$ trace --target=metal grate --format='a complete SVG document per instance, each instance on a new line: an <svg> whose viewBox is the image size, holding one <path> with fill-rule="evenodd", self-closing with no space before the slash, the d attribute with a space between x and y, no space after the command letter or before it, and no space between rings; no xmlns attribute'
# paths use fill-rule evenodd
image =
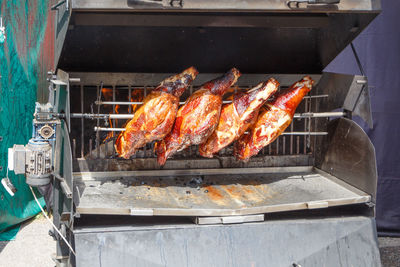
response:
<svg viewBox="0 0 400 267"><path fill-rule="evenodd" d="M81 77L81 84L71 84L71 134L74 158L117 158L114 147L115 139L132 116L134 112L142 103L143 98L163 79L152 76L148 81L152 85L142 84L137 84L134 80L130 82L115 82L107 85L107 81L102 82L102 78L107 80L107 73L102 76L97 74L97 84L95 84L96 79ZM271 144L260 151L259 156L274 155L301 155L312 154L316 137L326 135L326 131L315 129L315 124L311 122L319 118L327 120L331 117L343 116L343 112L318 113L315 109L320 99L330 97L326 95L313 95L313 90L304 99L298 108L292 123L288 129ZM232 95L240 90L245 90L254 86L261 81L258 75L243 75L241 84L233 87L224 97L224 103L230 103ZM132 158L155 158L153 142L140 149ZM175 158L201 158L197 147L193 146L175 155ZM181 105L202 83L189 87L181 97ZM232 156L233 149L232 145L219 152L218 157ZM281 89L290 86L281 82ZM296 82L293 78L290 83Z"/></svg>

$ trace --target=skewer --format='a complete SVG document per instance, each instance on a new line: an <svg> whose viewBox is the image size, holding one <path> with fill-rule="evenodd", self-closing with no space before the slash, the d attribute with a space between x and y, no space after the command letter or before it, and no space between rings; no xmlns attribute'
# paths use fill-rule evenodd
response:
<svg viewBox="0 0 400 267"><path fill-rule="evenodd" d="M281 134L283 135L326 135L329 133L327 132L310 132L306 131L308 132L285 132ZM102 131L106 132L115 131L125 131L125 128L117 128L99 127L94 127L94 130L97 131Z"/></svg>
<svg viewBox="0 0 400 267"><path fill-rule="evenodd" d="M144 103L141 101L131 101L133 102L127 101L95 101L95 104L98 105L140 105ZM305 99L329 97L327 96L329 95L318 95L314 96L307 96L303 98ZM223 104L228 104L233 102L230 100L225 100L224 99ZM182 105L186 102L180 100L179 104Z"/></svg>
<svg viewBox="0 0 400 267"><path fill-rule="evenodd" d="M84 136L85 138L84 131L84 126L85 122L83 117L81 120L81 146L80 157L83 158L84 156ZM83 114L84 110L84 87L82 83L80 87L81 101L81 111Z"/></svg>
<svg viewBox="0 0 400 267"><path fill-rule="evenodd" d="M305 113L309 113L311 110L307 107L309 107L309 101L312 100L308 98L304 100L305 108ZM307 139L309 136L304 135L303 146L303 154L306 154L306 147ZM311 130L307 128L308 124L307 121L311 119L310 118L309 116L308 118L304 119L304 131L307 132L311 131Z"/></svg>
<svg viewBox="0 0 400 267"><path fill-rule="evenodd" d="M97 119L129 119L133 118L134 114L103 114L81 113L71 113L70 116L72 118L76 118ZM299 118L297 119L306 118L312 118L333 117L341 117L345 116L345 112L322 112L320 113L309 112L305 113L296 113L294 114L294 118ZM62 116L63 118L63 114L59 114L61 118Z"/></svg>

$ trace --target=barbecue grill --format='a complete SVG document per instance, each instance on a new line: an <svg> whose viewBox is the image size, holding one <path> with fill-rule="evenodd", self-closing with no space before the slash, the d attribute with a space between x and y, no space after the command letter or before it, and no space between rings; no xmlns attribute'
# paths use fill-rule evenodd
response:
<svg viewBox="0 0 400 267"><path fill-rule="evenodd" d="M29 168L30 184L41 187L49 183L48 173L52 176L54 222L76 251L74 256L59 235L54 233L57 243L56 263L60 266L327 266L380 266L376 237L374 214L377 174L374 147L361 127L351 119L356 115L372 127L367 78L363 75L351 75L328 73L321 71L379 14L380 4L377 0L260 1L150 0L105 1L67 0L55 5L56 73L50 73L49 101L51 108L38 105L35 113L34 130L38 140L51 145L52 149L51 169L30 169L30 160L41 160L30 147L16 146L11 154L16 166L20 156L26 164L13 169L25 173ZM118 158L114 146L115 140L144 98L163 79L192 65L201 72L181 98L181 103L204 82L213 79L232 67L236 67L244 74L224 98L224 103L229 103L233 94L274 76L284 89L307 74L316 82L297 110L292 123L283 134L248 162L234 160L231 145L211 159L201 157L195 145L175 155L161 168L157 163L153 144L148 144L128 160ZM359 64L358 56L353 48L355 59Z"/></svg>

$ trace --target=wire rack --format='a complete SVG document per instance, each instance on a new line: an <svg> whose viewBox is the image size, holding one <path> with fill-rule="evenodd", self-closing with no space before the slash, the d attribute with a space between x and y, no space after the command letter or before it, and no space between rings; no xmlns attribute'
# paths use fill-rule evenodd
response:
<svg viewBox="0 0 400 267"><path fill-rule="evenodd" d="M142 104L144 99L162 78L156 83L150 85L138 84L133 81L124 83L106 84L101 81L101 74L96 85L92 80L88 85L82 77L80 83L71 85L71 133L73 158L114 158L118 156L115 151L114 144L117 136L124 130L124 126ZM293 121L286 131L273 142L260 151L259 156L272 155L297 155L312 154L315 138L326 135L326 131L316 128L316 119L328 120L332 117L344 116L343 112L331 112L319 113L316 109L319 100L330 97L326 95L313 95L313 90L308 94L297 109ZM246 78L245 83L232 87L224 97L224 103L230 103L233 95L240 90L247 90L257 84L261 80ZM174 158L201 158L197 146L192 146L176 154ZM154 142L148 144L137 152L132 158L154 158ZM180 98L180 105L200 86L195 85L189 87ZM219 152L218 156L232 156L233 149L231 145ZM289 85L281 85L281 90Z"/></svg>

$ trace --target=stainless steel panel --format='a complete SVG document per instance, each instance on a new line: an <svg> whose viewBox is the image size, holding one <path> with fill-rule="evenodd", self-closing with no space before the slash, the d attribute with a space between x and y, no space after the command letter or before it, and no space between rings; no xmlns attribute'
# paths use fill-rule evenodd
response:
<svg viewBox="0 0 400 267"><path fill-rule="evenodd" d="M333 177L321 171L299 170L300 166L288 168L272 168L270 173L266 168L262 174L217 174L223 170L217 169L218 173L202 171L203 175L177 176L172 173L166 177L148 176L138 175L127 177L123 172L109 173L109 178L104 177L108 173L96 174L101 179L96 181L95 177L85 180L75 180L75 186L79 195L79 200L76 204L77 210L80 214L106 214L162 216L224 216L245 215L267 213L282 211L301 210L369 202L372 198L367 194L349 185L339 182Z"/></svg>
<svg viewBox="0 0 400 267"><path fill-rule="evenodd" d="M274 0L254 0L250 2L242 0L233 1L227 0L220 0L216 1L210 0L186 0L178 1L156 0L84 0L72 0L72 9L89 10L115 10L154 9L158 10L169 9L175 10L188 9L204 9L208 10L212 9L221 10L231 10L235 9L248 10L290 10L286 2L288 1ZM339 4L330 6L318 5L309 5L311 10L330 10L334 11L339 10L372 10L380 8L379 1L375 0L371 1L353 0L341 0ZM301 5L302 9L308 5ZM179 4L170 5L174 2Z"/></svg>
<svg viewBox="0 0 400 267"><path fill-rule="evenodd" d="M372 128L373 126L370 103L368 83L366 76L329 73L324 73L316 87L316 93L319 95L329 94L329 98L321 98L317 108L318 112L329 112L333 110L341 109L350 112L354 112L354 114L359 116Z"/></svg>
<svg viewBox="0 0 400 267"><path fill-rule="evenodd" d="M104 227L81 227L74 230L74 238L77 255L76 260L77 266L138 266L142 267L165 266L221 267L244 266L286 266L326 267L349 266L381 266L374 219L365 217L309 219L268 221L260 223L251 223L231 225L214 225L202 226L186 224L112 226Z"/></svg>
<svg viewBox="0 0 400 267"><path fill-rule="evenodd" d="M343 118L339 118L329 123L328 128L329 136L328 134L327 146L321 157L322 163L317 163L321 169L371 195L373 203L375 201L377 181L377 173L375 153L375 149L371 141L361 127L351 120ZM317 158L317 162L321 161Z"/></svg>

